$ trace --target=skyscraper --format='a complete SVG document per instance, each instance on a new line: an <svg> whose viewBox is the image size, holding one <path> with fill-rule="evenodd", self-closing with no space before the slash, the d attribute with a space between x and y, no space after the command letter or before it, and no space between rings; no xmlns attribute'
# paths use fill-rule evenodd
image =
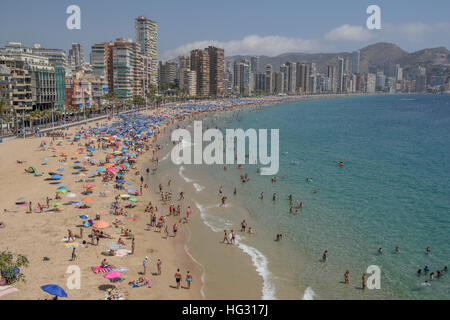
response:
<svg viewBox="0 0 450 320"><path fill-rule="evenodd" d="M337 80L337 92L339 93L343 93L344 91L344 58L340 57L338 57L338 61Z"/></svg>
<svg viewBox="0 0 450 320"><path fill-rule="evenodd" d="M155 86L157 85L158 71L158 28L156 22L153 21L143 16L139 16L135 21L135 41L139 44L141 49L140 53L145 56L149 57L151 60L151 67L152 71L151 78L151 83Z"/></svg>
<svg viewBox="0 0 450 320"><path fill-rule="evenodd" d="M361 51L357 50L352 53L352 73L357 74L361 73L360 72L360 52Z"/></svg>
<svg viewBox="0 0 450 320"><path fill-rule="evenodd" d="M296 63L292 62L287 62L286 65L288 72L288 79L287 83L288 87L287 86L286 92L290 94L294 94L296 93L297 79L296 81L297 74Z"/></svg>
<svg viewBox="0 0 450 320"><path fill-rule="evenodd" d="M209 55L210 73L209 71L210 81L210 85L209 94L217 96L223 95L224 91L224 49L218 48L210 46L206 49Z"/></svg>
<svg viewBox="0 0 450 320"><path fill-rule="evenodd" d="M69 50L68 61L69 68L73 71L76 71L81 69L84 62L84 55L82 46L78 43L73 43L71 49Z"/></svg>
<svg viewBox="0 0 450 320"><path fill-rule="evenodd" d="M298 63L297 66L297 87L300 92L304 94L309 93L310 89L309 90L310 82L310 69L308 64L306 63Z"/></svg>
<svg viewBox="0 0 450 320"><path fill-rule="evenodd" d="M177 73L178 66L177 62L173 60L169 60L169 61L163 63L162 61L160 62L159 73L159 77L160 85L165 84L172 82L175 82Z"/></svg>
<svg viewBox="0 0 450 320"><path fill-rule="evenodd" d="M197 79L196 83L197 87L197 95L204 96L209 96L210 92L210 65L209 54L208 50L197 49L191 51L191 70L196 72Z"/></svg>
<svg viewBox="0 0 450 320"><path fill-rule="evenodd" d="M271 64L267 64L269 65L266 65L265 78L265 91L269 94L273 94L273 68Z"/></svg>

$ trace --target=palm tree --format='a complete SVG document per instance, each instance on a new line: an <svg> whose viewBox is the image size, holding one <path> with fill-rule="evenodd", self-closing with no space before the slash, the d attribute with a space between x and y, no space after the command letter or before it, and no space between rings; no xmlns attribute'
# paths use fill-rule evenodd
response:
<svg viewBox="0 0 450 320"><path fill-rule="evenodd" d="M107 100L111 105L112 103L112 115L114 115L114 104L118 97L116 93L112 91L113 92L109 92L105 95L104 95L103 99Z"/></svg>
<svg viewBox="0 0 450 320"><path fill-rule="evenodd" d="M149 87L149 93L148 91L147 96L149 99L151 104L155 102L155 98L157 93L157 87L152 84L150 84Z"/></svg>

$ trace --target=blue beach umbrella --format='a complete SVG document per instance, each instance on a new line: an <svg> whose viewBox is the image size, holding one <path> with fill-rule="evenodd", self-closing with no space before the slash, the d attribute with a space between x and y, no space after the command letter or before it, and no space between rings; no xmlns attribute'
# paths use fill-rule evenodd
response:
<svg viewBox="0 0 450 320"><path fill-rule="evenodd" d="M62 297L67 297L67 293L60 287L56 285L51 284L47 285L41 286L41 288L43 291L55 296Z"/></svg>
<svg viewBox="0 0 450 320"><path fill-rule="evenodd" d="M104 168L100 168L95 171L99 172L103 172L106 170Z"/></svg>
<svg viewBox="0 0 450 320"><path fill-rule="evenodd" d="M60 175L55 175L51 176L51 179L54 180L58 180L62 178L62 176Z"/></svg>
<svg viewBox="0 0 450 320"><path fill-rule="evenodd" d="M65 170L62 168L58 168L57 171L62 172Z"/></svg>

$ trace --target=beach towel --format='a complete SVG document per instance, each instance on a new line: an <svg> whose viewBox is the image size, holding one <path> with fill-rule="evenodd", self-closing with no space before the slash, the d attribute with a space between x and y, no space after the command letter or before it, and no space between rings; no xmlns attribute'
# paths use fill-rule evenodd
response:
<svg viewBox="0 0 450 320"><path fill-rule="evenodd" d="M10 293L16 292L19 290L16 288L10 287L12 288L9 288L5 290L0 291L0 297L4 295L6 295Z"/></svg>
<svg viewBox="0 0 450 320"><path fill-rule="evenodd" d="M103 273L107 273L113 270L110 268L103 268L100 266L94 266L96 267L92 267L92 271L96 274Z"/></svg>
<svg viewBox="0 0 450 320"><path fill-rule="evenodd" d="M147 286L150 288L151 288L151 282L150 280L148 281L141 284L143 285L137 286L132 282L129 283L129 285L133 288L139 288Z"/></svg>
<svg viewBox="0 0 450 320"><path fill-rule="evenodd" d="M117 251L116 249L115 256L121 257L125 256L129 254L131 254L131 250L122 249L118 249Z"/></svg>

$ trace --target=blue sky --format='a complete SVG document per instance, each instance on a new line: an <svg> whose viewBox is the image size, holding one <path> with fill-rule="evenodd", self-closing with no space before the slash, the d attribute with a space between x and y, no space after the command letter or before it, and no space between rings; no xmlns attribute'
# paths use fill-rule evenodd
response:
<svg viewBox="0 0 450 320"><path fill-rule="evenodd" d="M394 42L407 51L440 46L450 47L450 0L421 1L415 0L316 0L312 1L296 0L229 0L225 1L211 0L121 0L15 0L2 2L0 16L0 46L9 41L17 41L29 45L40 43L46 47L69 49L72 42L82 43L87 58L92 44L111 40L119 37L134 38L133 21L138 15L145 15L159 24L159 50L161 58L166 59L195 48L212 44L224 47L227 55L242 54L259 54L274 55L287 52L325 52L350 51L378 41ZM82 30L67 30L66 25L66 8L73 4L80 6L82 14ZM380 5L382 29L369 31L366 27L366 7L372 4Z"/></svg>

